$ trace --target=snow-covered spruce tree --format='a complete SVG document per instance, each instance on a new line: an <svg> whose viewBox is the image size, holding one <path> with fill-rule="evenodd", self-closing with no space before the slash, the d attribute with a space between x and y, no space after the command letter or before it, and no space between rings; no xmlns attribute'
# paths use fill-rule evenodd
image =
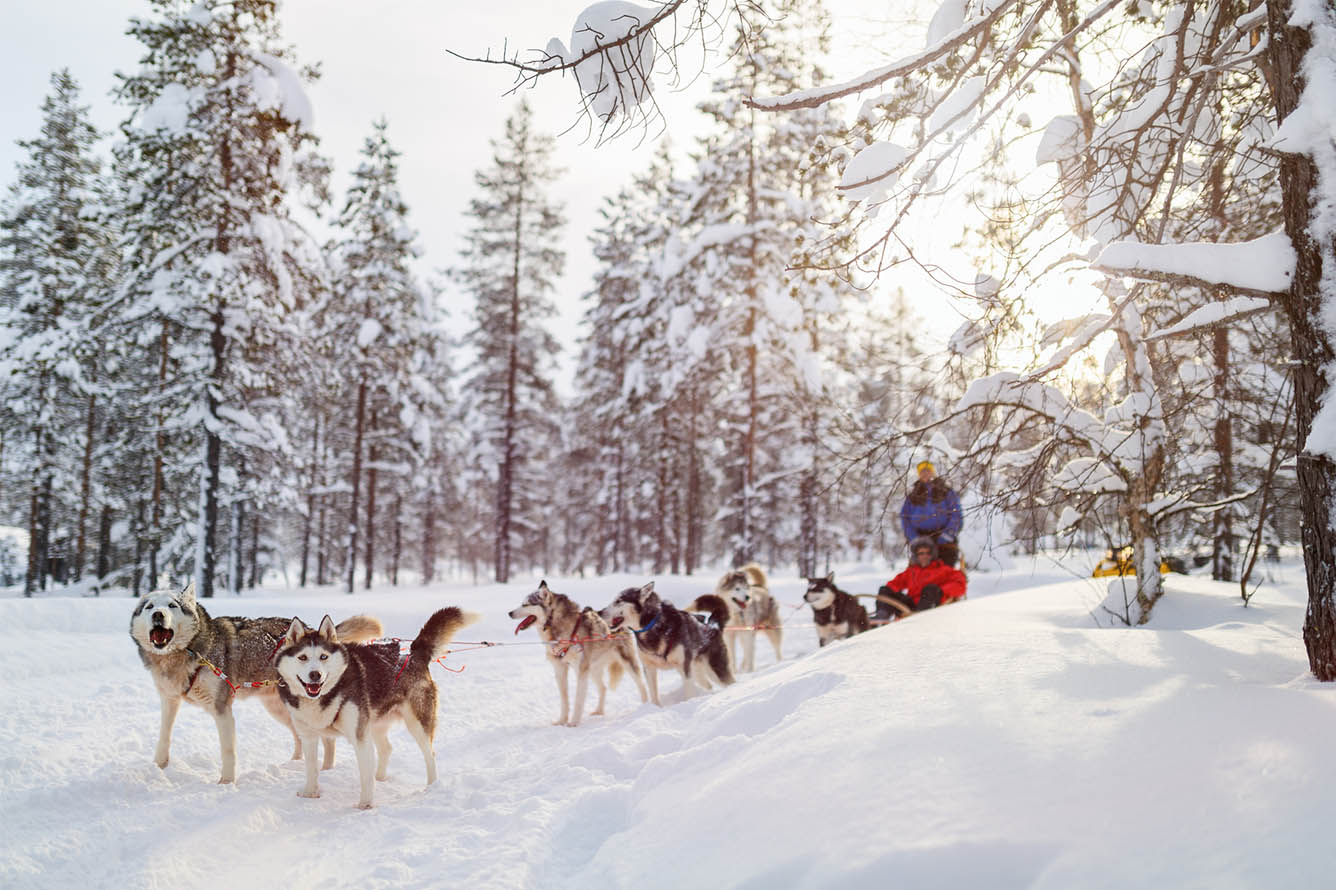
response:
<svg viewBox="0 0 1336 890"><path fill-rule="evenodd" d="M468 213L471 223L455 278L474 299L473 324L466 341L476 353L465 389L478 446L487 452L476 456L495 468L494 569L497 582L509 580L515 544L528 548L530 564L544 545L542 507L550 480L546 477L545 456L556 452L554 439L557 404L551 380L558 343L543 325L556 313L551 297L566 257L557 244L564 221L561 210L546 194L547 185L559 174L551 160L555 140L534 130L531 109L522 101L507 121L502 137L493 141L492 167L474 174L479 195L470 201Z"/></svg>
<svg viewBox="0 0 1336 890"><path fill-rule="evenodd" d="M634 453L642 439L634 408L629 405L627 372L632 362L643 362L642 356L631 348L643 323L637 309L645 274L644 245L637 237L635 216L644 204L644 194L632 186L606 199L600 213L603 222L590 236L593 253L599 263L582 322L584 334L575 375L576 396L570 408L570 448L562 449L578 482L568 493L572 502L559 512L582 524L564 537L580 549L567 552L563 561L573 566L592 563L595 573L627 570L634 560L634 520L629 511L640 500L629 495L635 489Z"/></svg>
<svg viewBox="0 0 1336 890"><path fill-rule="evenodd" d="M80 99L77 85L66 69L51 75L52 91L43 103L41 135L18 143L27 153L0 217L0 380L5 404L8 458L27 487L29 546L24 592L28 596L45 587L50 571L61 581L79 577L85 552L94 450L99 433L97 397L101 381L98 342L81 334L108 296L111 253L97 180L101 166L93 151L98 136ZM75 540L56 541L57 525L63 525Z"/></svg>
<svg viewBox="0 0 1336 890"><path fill-rule="evenodd" d="M803 55L825 41L825 12L818 2L785 0L768 19L758 13L742 18L731 48L731 70L714 84L714 96L700 105L717 127L700 144L689 223L696 234L688 259L696 278L695 288L712 294L711 318L694 321L710 325L712 347L730 366L718 383L725 428L726 501L721 516L728 529L730 558L738 565L759 558L774 562L793 555L801 526L810 544L805 562L814 561L817 517L813 507L792 518L791 505L799 500L799 477L810 474L816 452L800 443L812 437L808 408L822 401L820 361L816 356L821 320L840 311L839 285L819 291L787 273L797 248L812 251L814 221L831 217L831 189L820 185L823 168L807 162L817 136L836 124L824 110L780 118L760 113L743 102L746 96L791 89L798 78L824 78ZM810 501L817 497L809 477Z"/></svg>
<svg viewBox="0 0 1336 890"><path fill-rule="evenodd" d="M342 379L342 409L329 419L340 427L325 434L349 442L351 460L345 471L351 495L347 518L346 590L353 593L359 542L363 545L364 586L369 589L375 565L377 491L382 470L401 476L400 470L414 459L413 431L403 428L404 398L411 394L419 344L424 328L435 321L424 314L424 293L409 265L418 252L415 233L407 223L408 208L399 192L397 151L390 145L384 120L373 125L336 226L338 234L329 252L333 272L332 299L321 311L319 324L332 344L356 344L351 362L345 351L336 351L337 361L331 371Z"/></svg>
<svg viewBox="0 0 1336 890"><path fill-rule="evenodd" d="M271 402L255 399L276 390L271 356L302 346L289 327L289 315L306 298L305 237L290 216L293 194L325 170L312 159L311 111L300 84L315 73L294 71L280 42L275 0L205 0L187 7L172 0L151 0L152 19L133 19L129 30L146 48L138 71L122 77L115 96L130 109L116 157L120 172L130 185L123 212L127 229L126 267L135 273L125 280L120 316L148 329L160 328L162 356L160 386L166 394L163 428L173 446L198 448L198 516L194 530L194 574L201 596L212 596L216 579L219 513L236 491L241 468L256 465L252 453L283 448L284 432ZM176 552L172 563L186 563L189 554Z"/></svg>

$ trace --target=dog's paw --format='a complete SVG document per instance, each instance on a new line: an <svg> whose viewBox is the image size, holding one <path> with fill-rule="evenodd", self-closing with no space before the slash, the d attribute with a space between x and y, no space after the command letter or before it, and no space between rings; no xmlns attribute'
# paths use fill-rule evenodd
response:
<svg viewBox="0 0 1336 890"><path fill-rule="evenodd" d="M235 776L230 776L224 775L218 780L218 784L235 784Z"/></svg>
<svg viewBox="0 0 1336 890"><path fill-rule="evenodd" d="M563 726L568 725L568 721L564 718L560 718L555 720L552 725L557 726Z"/></svg>
<svg viewBox="0 0 1336 890"><path fill-rule="evenodd" d="M319 790L309 791L304 789L297 792L297 796L301 798L312 799L317 799L321 796Z"/></svg>
<svg viewBox="0 0 1336 890"><path fill-rule="evenodd" d="M159 758L155 757L154 761L155 765L161 769L165 769L168 765L169 759L166 755Z"/></svg>
<svg viewBox="0 0 1336 890"><path fill-rule="evenodd" d="M362 810L369 810L374 808L374 804L369 801L365 802L359 802L356 806L357 809Z"/></svg>

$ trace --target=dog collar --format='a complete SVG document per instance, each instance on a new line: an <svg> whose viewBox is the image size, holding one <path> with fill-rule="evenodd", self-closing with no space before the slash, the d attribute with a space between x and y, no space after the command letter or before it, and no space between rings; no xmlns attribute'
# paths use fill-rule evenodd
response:
<svg viewBox="0 0 1336 890"><path fill-rule="evenodd" d="M639 635L645 633L655 626L659 617L657 614L646 626L638 630L632 630L632 633Z"/></svg>

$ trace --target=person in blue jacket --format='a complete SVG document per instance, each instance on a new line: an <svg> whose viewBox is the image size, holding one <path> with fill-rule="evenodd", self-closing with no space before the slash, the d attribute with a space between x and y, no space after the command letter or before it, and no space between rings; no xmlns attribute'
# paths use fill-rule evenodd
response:
<svg viewBox="0 0 1336 890"><path fill-rule="evenodd" d="M908 541L921 537L930 537L938 544L938 558L948 566L954 567L958 560L957 540L963 524L963 518L959 497L944 480L937 476L933 464L926 460L917 464L918 479L910 489L900 511L902 528Z"/></svg>

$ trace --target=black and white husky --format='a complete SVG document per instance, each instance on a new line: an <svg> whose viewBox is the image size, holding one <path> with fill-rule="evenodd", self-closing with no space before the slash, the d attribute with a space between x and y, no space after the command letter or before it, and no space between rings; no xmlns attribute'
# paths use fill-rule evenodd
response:
<svg viewBox="0 0 1336 890"><path fill-rule="evenodd" d="M540 636L548 645L546 655L553 667L561 701L560 713L555 725L578 726L582 717L588 684L591 678L598 690L598 702L591 715L603 715L607 688L615 688L623 673L629 673L636 683L642 703L648 698L636 645L629 633L613 633L599 613L588 607L582 609L568 596L552 591L543 580L536 591L528 596L520 606L509 612L509 617L519 621L515 634L537 623ZM575 667L577 680L573 714L569 709L568 669Z"/></svg>
<svg viewBox="0 0 1336 890"><path fill-rule="evenodd" d="M294 732L294 760L303 756L302 743L279 696L273 656L292 619L284 618L213 617L197 602L193 580L182 592L173 590L165 576L155 590L141 598L131 616L130 633L161 697L161 722L153 761L161 768L168 766L172 729L183 701L201 707L212 716L217 726L222 760L220 783L232 783L236 775L236 734L232 706L234 699L256 697L275 719ZM348 640L369 640L382 633L379 620L361 614L338 624L338 632ZM333 766L334 742L326 743L323 769ZM307 753L314 758L313 746Z"/></svg>
<svg viewBox="0 0 1336 890"><path fill-rule="evenodd" d="M839 589L834 582L834 573L822 578L807 578L808 586L803 599L812 607L820 647L832 641L850 637L869 629L869 618L866 610L855 597Z"/></svg>
<svg viewBox="0 0 1336 890"><path fill-rule="evenodd" d="M306 781L299 797L319 798L318 777L314 753L316 739L343 736L353 744L358 764L360 783L359 809L372 808L374 780L384 780L391 748L387 732L395 722L402 721L419 746L426 765L427 785L436 782L437 774L433 744L437 712L437 689L428 669L457 631L479 618L452 607L437 611L429 618L410 647L408 657L401 659L398 642L355 644L342 640L328 615L314 631L298 619L292 619L276 658L280 696L305 744Z"/></svg>
<svg viewBox="0 0 1336 890"><path fill-rule="evenodd" d="M641 587L627 588L599 614L613 630L624 626L635 633L649 688L650 698L656 705L661 705L658 687L658 670L676 669L682 674L684 697L691 697L696 686L707 689L714 685L724 686L735 682L721 629L728 620L728 605L716 595L708 594L697 598L696 603L701 609L709 611L716 626L711 626L661 600L654 590L653 581Z"/></svg>
<svg viewBox="0 0 1336 890"><path fill-rule="evenodd" d="M757 632L764 633L774 649L776 661L781 661L782 626L778 603L769 593L765 574L758 565L753 563L728 572L717 583L714 593L730 605L730 615L726 632L726 641L736 670L749 672L755 670L755 649Z"/></svg>

